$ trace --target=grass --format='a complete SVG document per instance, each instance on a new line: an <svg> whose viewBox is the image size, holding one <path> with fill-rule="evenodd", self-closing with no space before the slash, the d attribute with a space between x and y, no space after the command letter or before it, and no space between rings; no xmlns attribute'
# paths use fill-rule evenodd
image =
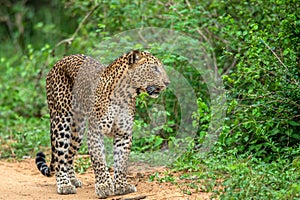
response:
<svg viewBox="0 0 300 200"><path fill-rule="evenodd" d="M12 157L21 158L24 156L32 156L37 152L41 150L45 150L45 147L49 146L50 142L49 129L49 123L47 118L43 118L39 119L35 118L26 118L20 116L15 120L0 119L1 128L0 131L0 145L1 143L0 151L0 158L5 158Z"/></svg>
<svg viewBox="0 0 300 200"><path fill-rule="evenodd" d="M299 181L300 177L299 158L296 158L292 163L282 158L279 159L270 163L262 162L264 161L248 156L235 156L222 153L224 154L212 155L187 154L173 164L172 171L181 172L176 177L171 173L158 174L156 173L149 177L149 181L169 182L178 186L182 191L184 193L188 194L202 192L207 192L212 193L212 198L223 199L296 199L300 199L300 186Z"/></svg>
<svg viewBox="0 0 300 200"><path fill-rule="evenodd" d="M202 154L198 152L187 152L178 159L174 161L172 165L169 165L170 171L162 173L155 173L149 177L149 181L168 182L178 186L183 193L188 194L203 192L207 192L212 194L213 198L224 199L300 199L300 158L297 157L293 160L288 160L283 156L272 162L267 162L249 155L237 155L231 152L223 153L217 153L209 155ZM15 120L9 120L1 119L0 152L0 158L9 158L13 157L20 158L34 155L37 151L42 150L49 151L50 140L49 135L49 118L47 116L40 118L32 118L16 117ZM142 153L138 152L132 152L131 161L144 162L151 161L153 165L161 165L166 163L167 153L155 152ZM83 174L91 165L89 157L80 157L75 164L76 171ZM112 139L106 139L106 146L107 158L109 167L113 165L112 146ZM87 154L87 146L85 141L79 152L81 154Z"/></svg>

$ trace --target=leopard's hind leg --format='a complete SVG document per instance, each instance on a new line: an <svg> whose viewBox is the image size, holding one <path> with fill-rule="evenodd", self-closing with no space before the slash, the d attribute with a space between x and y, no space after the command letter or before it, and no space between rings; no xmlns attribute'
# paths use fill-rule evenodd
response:
<svg viewBox="0 0 300 200"><path fill-rule="evenodd" d="M51 120L52 135L53 133L54 135L52 136L53 140L52 141L54 145L54 154L56 158L55 159L57 164L55 168L55 172L57 185L57 192L60 194L72 194L76 193L76 189L75 187L71 182L68 171L68 164L70 147L71 135L71 123L70 125L71 118L70 114L63 114L59 113L54 116L54 120Z"/></svg>
<svg viewBox="0 0 300 200"><path fill-rule="evenodd" d="M81 145L81 144L85 129L85 119L82 117L73 118L73 122L71 126L72 135L71 136L70 140L70 144L68 156L68 172L71 183L76 187L81 187L82 185L81 181L78 179L76 177L74 169L74 158L76 155Z"/></svg>

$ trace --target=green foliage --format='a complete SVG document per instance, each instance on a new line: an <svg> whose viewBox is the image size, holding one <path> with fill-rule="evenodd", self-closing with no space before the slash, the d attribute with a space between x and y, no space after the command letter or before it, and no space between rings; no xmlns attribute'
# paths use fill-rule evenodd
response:
<svg viewBox="0 0 300 200"><path fill-rule="evenodd" d="M232 4L227 13L220 17L220 21L227 26L223 34L230 38L236 38L233 44L238 48L226 50L226 54L234 55L237 62L236 67L232 69L230 74L222 76L228 90L229 111L224 133L223 144L230 148L235 148L239 153L251 152L256 156L262 157L267 161L279 156L283 153L293 154L287 150L291 147L297 147L300 141L299 134L300 129L299 119L300 97L299 68L296 67L299 65L299 38L296 33L300 31L299 22L295 14L299 12L299 6L294 7L294 4L290 1L259 1L254 3ZM256 8L252 10L245 10L245 7ZM263 13L263 18L260 14L255 17L255 13Z"/></svg>
<svg viewBox="0 0 300 200"><path fill-rule="evenodd" d="M185 190L194 191L191 189L195 188L195 183L198 187L198 191L200 190L213 193L213 197L217 197L221 199L299 199L299 185L298 181L300 176L299 165L299 157L292 162L290 162L285 159L279 159L269 163L264 162L260 159L250 156L232 156L230 151L229 154L222 153L209 157L198 154L188 153L186 154L174 164L175 169L187 171L181 175L181 179L185 181ZM197 181L193 181L190 186L190 177L197 177ZM178 180L173 183L178 184ZM160 176L156 175L156 179Z"/></svg>
<svg viewBox="0 0 300 200"><path fill-rule="evenodd" d="M45 130L48 130L49 118L42 118L38 120L34 118L30 118L19 116L18 117L15 113L11 115L10 121L5 118L0 119L0 125L1 130L0 141L1 146L0 151L0 158L16 157L19 158L25 156L30 156L34 153L42 149L50 143L50 135L45 134ZM14 116L14 118L11 117Z"/></svg>
<svg viewBox="0 0 300 200"><path fill-rule="evenodd" d="M157 181L161 183L166 182L170 182L176 184L174 176L170 173L168 172L164 172L164 174L162 175L157 172L155 173L154 174L149 176L149 180L150 182Z"/></svg>
<svg viewBox="0 0 300 200"><path fill-rule="evenodd" d="M268 164L262 162L258 164L249 162L235 163L230 166L228 166L230 175L234 177L234 179L232 178L225 180L223 184L225 194L221 194L219 198L226 199L246 199L251 198L260 199L264 198L269 199L295 199L300 197L299 193L300 189L298 182L294 180L299 179L299 170L293 167L289 168L286 167L288 163L283 160L277 161L279 162L273 161L272 163ZM243 192L236 192L239 190L243 190Z"/></svg>
<svg viewBox="0 0 300 200"><path fill-rule="evenodd" d="M86 172L89 167L90 169L91 165L91 161L89 157L79 157L79 158L75 160L75 165L74 163L75 169L76 172L81 174Z"/></svg>
<svg viewBox="0 0 300 200"><path fill-rule="evenodd" d="M152 120L158 120L156 121L151 121L150 119L150 124L142 120L144 119L135 120L133 130L133 136L134 138L132 148L133 151L141 152L150 151L155 151L159 150L162 146L167 144L171 145L172 141L172 134L174 131L172 128L175 122L168 120L164 119L171 114L163 110L159 110L155 107L150 110L148 114L151 115ZM141 96L142 97L138 99L137 104L146 105L145 97ZM157 119L163 119L160 121Z"/></svg>
<svg viewBox="0 0 300 200"><path fill-rule="evenodd" d="M214 99L209 81L205 82L206 70L199 71L194 67L200 60L191 60L183 55L166 51L173 43L163 48L158 44L149 44L149 50L161 59L165 65L170 66L186 79L196 95L197 108L189 120L182 122L182 104L173 91L168 90L158 99L153 100L142 94L137 100L137 114L134 126L133 155L177 148L188 141L190 149L174 165L175 169L187 172L177 179L170 174L161 175L157 174L150 178L162 182L167 181L176 184L186 193L208 191L222 199L294 199L299 198L299 178L300 86L299 82L300 22L299 16L300 10L299 2L295 0L221 1L173 1L153 3L149 1L133 1L129 3L125 1L40 1L30 0L28 1L7 1L0 9L0 106L0 158L17 157L32 155L42 147L49 149L49 119L45 95L45 76L50 67L65 54L80 53L90 53L96 55L99 43L107 41L114 35L124 31L142 27L156 27L172 29L181 32L194 39L195 44L201 43L206 57L211 57L211 67L216 68L225 84L227 103L218 109L226 112L225 123L221 130L219 140L212 154L201 156L198 150L205 142L211 129L213 116L218 113L212 105ZM84 159L78 160L77 171L84 172L90 164ZM178 135L189 135L194 127L198 129L196 138L177 138ZM188 45L182 44L173 49L188 49ZM85 144L79 152L83 154L88 151ZM181 123L194 125L180 129ZM114 52L106 52L109 61ZM182 180L186 180L187 184L177 184ZM198 181L190 178L198 176ZM141 44L136 44L136 48L140 48ZM163 109L156 105L164 105Z"/></svg>

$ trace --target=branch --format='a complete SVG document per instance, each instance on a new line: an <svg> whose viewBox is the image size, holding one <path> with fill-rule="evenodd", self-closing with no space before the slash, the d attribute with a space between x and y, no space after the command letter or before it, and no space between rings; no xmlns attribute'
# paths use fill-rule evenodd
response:
<svg viewBox="0 0 300 200"><path fill-rule="evenodd" d="M286 68L287 71L288 69L286 66L277 55L267 43L262 39L260 39L269 50L270 50L280 63L280 64Z"/></svg>
<svg viewBox="0 0 300 200"><path fill-rule="evenodd" d="M223 68L222 76L223 75L225 75L229 74L230 70L234 67L236 66L236 62L237 62L236 56L234 56L233 59L233 61L230 66L226 67ZM240 53L240 46L238 49L238 53Z"/></svg>
<svg viewBox="0 0 300 200"><path fill-rule="evenodd" d="M82 20L77 27L75 31L70 38L65 39L59 42L52 48L51 52L48 56L43 66L39 72L37 77L36 79L35 88L37 88L38 84L38 83L41 79L42 78L44 73L43 73L45 69L48 65L50 58L50 56L54 55L56 49L61 45L65 43L68 45L71 45L73 41L76 37L77 36L79 31L87 20L92 14L100 5L100 3L92 7L92 8L85 16Z"/></svg>
<svg viewBox="0 0 300 200"><path fill-rule="evenodd" d="M279 62L287 71L287 73L289 73L289 69L287 67L281 60L279 57L272 49L263 39L260 39L261 43L262 41L264 45L269 49ZM294 80L293 75L291 75L291 78L295 84L296 84L300 83L295 79Z"/></svg>
<svg viewBox="0 0 300 200"><path fill-rule="evenodd" d="M122 198L119 199L118 197L116 200L137 200L144 199L148 196L143 195L141 196L132 197Z"/></svg>
<svg viewBox="0 0 300 200"><path fill-rule="evenodd" d="M65 43L67 43L67 45L71 45L71 44L77 35L79 31L82 27L83 25L86 21L91 15L100 5L101 4L96 4L85 16L81 22L79 24L75 31L71 37L63 40L57 43L52 50L51 54L52 53L54 53L55 49L61 45Z"/></svg>
<svg viewBox="0 0 300 200"><path fill-rule="evenodd" d="M205 41L209 42L208 38L207 38L199 28L196 29L196 30L199 35L203 38L204 38ZM185 2L190 11L192 11L192 7L189 1L187 0L185 0Z"/></svg>

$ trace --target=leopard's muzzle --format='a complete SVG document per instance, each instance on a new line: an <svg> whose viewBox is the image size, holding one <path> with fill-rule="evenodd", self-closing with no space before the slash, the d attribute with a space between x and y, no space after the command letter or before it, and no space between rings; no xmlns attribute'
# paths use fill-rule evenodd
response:
<svg viewBox="0 0 300 200"><path fill-rule="evenodd" d="M159 94L161 91L162 90L158 87L154 85L150 86L147 86L146 91L150 96L154 96L159 95Z"/></svg>

